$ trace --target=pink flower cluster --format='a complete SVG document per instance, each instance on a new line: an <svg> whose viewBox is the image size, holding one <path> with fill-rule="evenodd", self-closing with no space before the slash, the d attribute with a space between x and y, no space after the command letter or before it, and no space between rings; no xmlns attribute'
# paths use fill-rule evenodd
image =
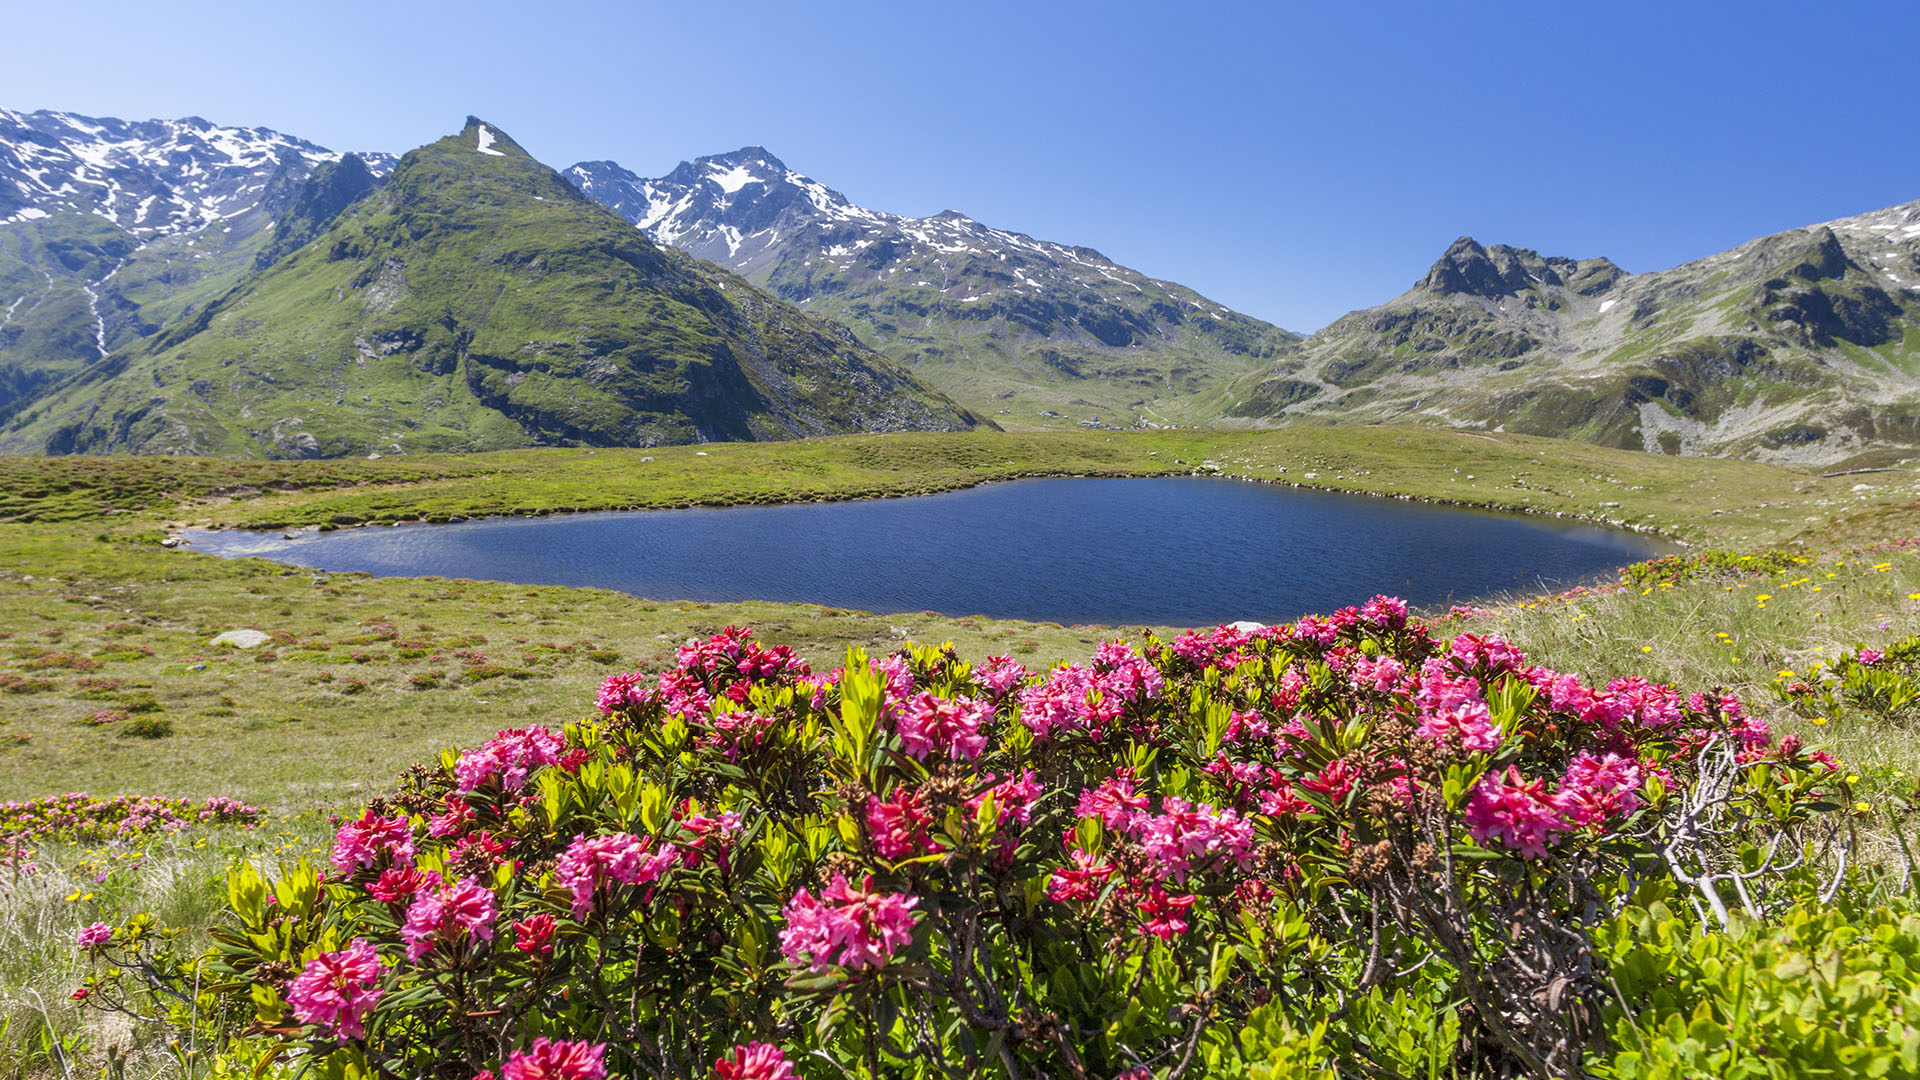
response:
<svg viewBox="0 0 1920 1080"><path fill-rule="evenodd" d="M729 1056L724 1056L714 1062L714 1074L717 1080L796 1080L797 1075L792 1065L777 1046L761 1042L751 1042L735 1047Z"/></svg>
<svg viewBox="0 0 1920 1080"><path fill-rule="evenodd" d="M303 1023L316 1025L332 1033L342 1041L364 1038L364 1020L386 991L380 985L385 968L374 947L363 938L355 938L345 950L322 953L309 963L287 985L286 998L296 1019Z"/></svg>
<svg viewBox="0 0 1920 1080"><path fill-rule="evenodd" d="M896 860L911 858L939 850L931 835L934 818L915 789L902 788L885 800L871 797L864 815L873 852L883 859Z"/></svg>
<svg viewBox="0 0 1920 1080"><path fill-rule="evenodd" d="M784 674L799 676L808 674L808 666L801 662L790 647L782 645L765 648L750 640L753 633L751 629L729 626L706 641L681 647L676 653L676 665L681 671L703 673L710 676L724 675L756 680L772 679Z"/></svg>
<svg viewBox="0 0 1920 1080"><path fill-rule="evenodd" d="M1209 804L1192 805L1178 797L1167 797L1158 815L1137 814L1121 828L1138 841L1151 861L1153 871L1160 879L1184 883L1191 872L1225 861L1244 868L1251 859L1253 844L1253 825L1231 810L1216 810Z"/></svg>
<svg viewBox="0 0 1920 1080"><path fill-rule="evenodd" d="M1098 672L1076 665L1065 665L1052 670L1043 684L1025 687L1018 695L1022 722L1041 739L1051 738L1074 732L1085 732L1097 739L1121 717L1125 701L1118 694L1109 694Z"/></svg>
<svg viewBox="0 0 1920 1080"><path fill-rule="evenodd" d="M956 761L972 761L978 758L986 746L987 738L981 728L994 716L991 704L961 698L945 699L923 692L904 703L895 711L894 725L908 754L923 762L929 756L947 757Z"/></svg>
<svg viewBox="0 0 1920 1080"><path fill-rule="evenodd" d="M1490 752L1500 747L1501 735L1491 722L1489 708L1482 695L1479 682L1471 677L1455 675L1446 660L1437 657L1427 660L1423 666L1415 696L1419 709L1418 735L1437 740L1456 737L1463 748L1470 751Z"/></svg>
<svg viewBox="0 0 1920 1080"><path fill-rule="evenodd" d="M1088 901L1095 899L1115 869L1112 865L1100 862L1096 856L1078 848L1071 848L1068 853L1071 866L1055 870L1048 880L1048 899L1056 903Z"/></svg>
<svg viewBox="0 0 1920 1080"><path fill-rule="evenodd" d="M337 830L332 852L333 865L342 872L350 875L362 868L375 866L388 856L396 863L410 863L415 854L411 822L405 815L381 816L369 808L360 819L344 824Z"/></svg>
<svg viewBox="0 0 1920 1080"><path fill-rule="evenodd" d="M535 726L522 729L502 730L490 741L460 757L455 767L458 794L471 793L497 777L504 791L517 792L524 786L531 770L557 762L566 749L563 739L544 727Z"/></svg>
<svg viewBox="0 0 1920 1080"><path fill-rule="evenodd" d="M221 796L201 801L144 796L95 797L81 791L36 800L0 802L0 836L17 842L40 837L59 837L77 840L112 840L159 832L175 832L197 824L254 824L264 814L260 809Z"/></svg>
<svg viewBox="0 0 1920 1080"><path fill-rule="evenodd" d="M487 942L493 939L496 910L493 892L470 877L453 883L438 883L415 894L401 931L408 958L416 962L440 945L459 945L471 941Z"/></svg>
<svg viewBox="0 0 1920 1080"><path fill-rule="evenodd" d="M1522 780L1516 766L1482 778L1463 811L1470 835L1481 844L1498 843L1525 858L1542 858L1561 835L1585 826L1601 826L1634 813L1645 804L1639 793L1647 770L1634 759L1613 753L1599 755L1583 750L1574 756L1556 790L1548 792L1546 780Z"/></svg>
<svg viewBox="0 0 1920 1080"><path fill-rule="evenodd" d="M997 774L989 773L980 778L992 786L967 800L965 806L969 812L977 812L989 796L994 800L996 825L1003 825L1010 820L1023 829L1030 823L1033 808L1044 792L1033 769L1028 769L1019 777L1008 776L1002 780Z"/></svg>
<svg viewBox="0 0 1920 1080"><path fill-rule="evenodd" d="M989 656L985 665L974 673L974 682L996 699L1002 698L1015 688L1023 684L1028 675L1027 670L1008 655Z"/></svg>
<svg viewBox="0 0 1920 1080"><path fill-rule="evenodd" d="M103 922L96 922L78 930L76 944L79 949L91 949L109 943L113 935L112 929Z"/></svg>
<svg viewBox="0 0 1920 1080"><path fill-rule="evenodd" d="M615 882L631 885L647 884L656 880L680 858L673 844L662 844L657 851L650 853L646 839L630 834L608 834L590 837L578 834L555 863L555 882L572 893L572 911L576 919L585 919L593 910L596 890L602 883Z"/></svg>
<svg viewBox="0 0 1920 1080"><path fill-rule="evenodd" d="M911 941L915 919L912 909L920 902L918 897L873 891L870 877L859 889L849 885L844 875L837 875L817 899L802 887L782 910L788 925L781 931L781 952L793 963L807 963L815 973L834 965L854 969L882 967L893 954Z"/></svg>
<svg viewBox="0 0 1920 1080"><path fill-rule="evenodd" d="M513 1051L501 1067L499 1080L604 1080L606 1073L604 1062L606 1044L574 1040L555 1040L538 1036L527 1049Z"/></svg>

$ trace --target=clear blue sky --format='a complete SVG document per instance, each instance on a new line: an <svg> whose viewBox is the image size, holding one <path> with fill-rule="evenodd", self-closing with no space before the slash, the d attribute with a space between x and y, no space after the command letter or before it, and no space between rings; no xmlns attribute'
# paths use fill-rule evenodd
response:
<svg viewBox="0 0 1920 1080"><path fill-rule="evenodd" d="M136 118L199 115L221 123L265 125L339 149L404 150L455 130L468 112L490 119L555 168L602 157L657 176L681 160L756 143L867 207L916 215L957 208L991 225L1091 247L1153 276L1179 281L1246 312L1304 332L1403 291L1458 234L1573 256L1607 255L1631 271L1667 267L1770 232L1920 198L1920 6L1910 2L1388 3L875 2L580 2L182 3L10 0L0 105Z"/></svg>

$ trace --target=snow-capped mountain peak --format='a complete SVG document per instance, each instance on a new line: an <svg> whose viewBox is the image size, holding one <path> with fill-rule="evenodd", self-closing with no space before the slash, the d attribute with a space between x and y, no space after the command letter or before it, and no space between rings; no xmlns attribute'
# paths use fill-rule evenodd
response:
<svg viewBox="0 0 1920 1080"><path fill-rule="evenodd" d="M866 209L755 145L682 163L662 178L644 179L610 161L582 162L565 173L583 193L610 206L657 241L724 265L806 309L853 323L880 350L914 366L939 384L953 356L962 358L955 371L1000 370L1007 386L1045 389L1026 401L1042 425L1082 423L1034 401L1081 407L1099 400L1099 412L1142 405L1137 422L1154 422L1148 400L1161 402L1203 389L1219 372L1241 369L1253 355L1293 336L1235 313L1183 287L1152 279L1112 262L1090 248L1053 243L988 226L955 209L918 218ZM944 387L951 394L979 393L982 383L968 376ZM968 404L997 411L999 398L975 398Z"/></svg>
<svg viewBox="0 0 1920 1080"><path fill-rule="evenodd" d="M256 205L277 173L339 159L340 153L266 128L222 126L194 116L170 120L128 121L44 110L28 113L0 109L0 223L29 220L68 210L96 214L140 237L168 235L203 227ZM390 170L395 161L389 154L362 155L378 175Z"/></svg>

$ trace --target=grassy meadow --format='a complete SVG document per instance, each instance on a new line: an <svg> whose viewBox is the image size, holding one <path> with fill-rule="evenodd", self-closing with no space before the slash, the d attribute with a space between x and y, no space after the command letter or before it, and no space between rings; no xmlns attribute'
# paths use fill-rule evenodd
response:
<svg viewBox="0 0 1920 1080"><path fill-rule="evenodd" d="M1163 475L1203 472L1319 488L1620 522L1701 545L1742 549L1793 543L1810 554L1904 524L1916 493L1904 471L1833 477L1746 462L1671 458L1535 439L1410 428L1360 427L1247 432L901 435L636 450L544 450L413 458L280 462L154 458L0 458L0 779L0 798L27 798L67 791L235 797L286 811L337 806L371 793L416 759L505 727L582 715L606 674L664 664L681 641L735 623L830 667L847 647L952 640L969 654L1012 653L1029 663L1077 657L1123 630L917 614L871 614L792 604L660 602L603 590L322 574L256 559L222 560L157 544L181 525L281 528L594 510L912 495L1031 475ZM1548 664L1595 675L1634 672L1679 682L1763 688L1781 655L1893 634L1917 608L1901 590L1920 588L1903 555L1889 573L1817 594L1802 616L1744 611L1739 587L1699 583L1645 597L1601 592L1545 608L1502 604L1503 631L1542 651ZM247 652L208 644L219 632L246 626L272 634L269 645ZM158 723L168 734L142 738L127 724L87 722L103 710ZM1724 630L1752 648L1729 651L1713 635Z"/></svg>
<svg viewBox="0 0 1920 1080"><path fill-rule="evenodd" d="M178 925L203 925L217 910L225 868L238 858L285 859L322 850L329 815L379 794L409 764L508 727L581 718L607 674L664 666L685 639L744 624L827 669L852 645L885 651L908 641L953 641L967 657L1010 652L1029 665L1086 657L1098 642L1129 630L936 615L860 613L796 604L664 602L602 590L320 573L255 559L223 560L157 543L180 526L327 527L473 516L910 495L1023 476L1209 474L1627 524L1705 548L1789 548L1799 558L1781 573L1704 576L1641 588L1607 585L1554 596L1484 599L1480 614L1423 613L1447 629L1503 633L1539 662L1600 681L1632 673L1695 691L1725 685L1785 730L1830 748L1858 772L1862 823L1885 832L1920 754L1919 718L1792 717L1769 691L1784 670L1920 632L1920 554L1888 542L1920 534L1913 472L1829 475L1744 462L1652 456L1534 438L1359 426L1252 432L901 435L636 450L550 450L352 461L278 462L144 458L0 459L0 799L29 800L70 791L244 800L269 812L258 828L203 828L147 840L48 836L11 852L0 879L0 1075L55 1074L61 1054L95 1061L108 1043L138 1050L139 1031L73 1007L75 928L116 911L159 908ZM249 626L272 636L252 651L211 646L215 634Z"/></svg>

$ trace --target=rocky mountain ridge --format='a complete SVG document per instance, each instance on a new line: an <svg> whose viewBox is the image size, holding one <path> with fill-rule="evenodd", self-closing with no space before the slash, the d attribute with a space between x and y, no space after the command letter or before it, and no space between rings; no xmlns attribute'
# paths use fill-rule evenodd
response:
<svg viewBox="0 0 1920 1080"><path fill-rule="evenodd" d="M1248 372L1299 337L1226 308L1178 284L1152 279L1085 247L1054 243L988 226L954 210L921 219L871 210L788 166L759 146L685 162L662 178L646 179L610 161L580 162L565 173L585 193L609 205L656 240L725 266L807 310L840 319L869 344L969 406L1019 426L1069 426L1080 423L1125 427L1198 422L1218 410L1211 397L1230 378Z"/></svg>
<svg viewBox="0 0 1920 1080"><path fill-rule="evenodd" d="M1290 355L1236 385L1230 416L1243 421L1410 421L1571 437L1654 452L1704 454L1828 465L1892 460L1920 448L1920 201L1767 236L1668 270L1631 274L1603 258L1574 260L1460 238L1408 292L1383 305L1351 313L1309 338Z"/></svg>

